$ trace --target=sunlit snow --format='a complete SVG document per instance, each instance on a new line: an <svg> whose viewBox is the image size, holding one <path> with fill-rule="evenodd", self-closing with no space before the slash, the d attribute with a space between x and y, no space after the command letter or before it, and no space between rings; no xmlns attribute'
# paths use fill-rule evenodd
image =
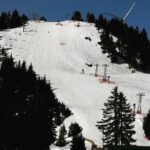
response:
<svg viewBox="0 0 150 150"><path fill-rule="evenodd" d="M99 45L96 43L100 41L100 35L94 25L86 23L80 22L80 27L77 27L77 22L67 21L62 22L62 26L56 24L56 22L36 22L30 21L25 28L25 32L24 33L22 27L9 30L0 33L4 37L0 40L0 44L6 48L13 48L8 52L12 54L16 61L21 60L25 60L28 65L32 62L35 72L41 76L46 75L47 79L51 82L53 88L59 100L65 103L72 111L73 115L65 121L67 128L71 122L78 122L83 129L83 135L101 146L102 144L102 135L96 127L96 122L101 120L103 104L110 95L110 93L115 86L118 86L119 90L123 92L132 106L135 102L138 106L138 97L137 95L140 91L145 93L142 103L142 110L143 114L147 113L150 108L150 75L138 72L132 74L127 64L119 65L115 64L111 64L109 59L103 54ZM150 145L150 142L145 139L142 127L143 115L136 115L135 130L136 128L136 135L134 136L137 140L136 145ZM110 77L110 80L114 83L101 83L104 70L103 64L108 64L107 72ZM85 63L99 64L99 77L94 77L95 67L88 67ZM85 39L85 37L90 37L91 41ZM85 74L82 74L82 69L84 69Z"/></svg>

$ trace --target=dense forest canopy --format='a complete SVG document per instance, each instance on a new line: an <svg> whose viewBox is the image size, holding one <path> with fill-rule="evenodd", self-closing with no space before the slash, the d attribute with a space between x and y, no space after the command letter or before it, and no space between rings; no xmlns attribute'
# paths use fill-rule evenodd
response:
<svg viewBox="0 0 150 150"><path fill-rule="evenodd" d="M6 57L3 61L1 65L0 74L0 118L1 122L0 127L0 149L4 150L9 149L31 150L35 149L39 150L46 149L56 140L56 127L62 124L65 119L71 115L71 111L64 104L59 102L52 90L51 85L46 79L45 77L41 78L42 77L37 76L33 69L31 64L28 68L25 62L21 63L22 62L15 63L12 57Z"/></svg>
<svg viewBox="0 0 150 150"><path fill-rule="evenodd" d="M100 37L101 38L101 42L99 42L102 48L104 53L108 53L108 58L109 56L113 64L114 63L120 63L124 62L129 64L130 67L145 72L150 72L150 60L149 62L150 56L150 42L148 38L147 33L145 29L143 29L140 31L138 27L134 28L135 27L129 26L123 22L113 18L109 21L106 19L101 15L100 15L95 24L98 29L98 30L103 29L103 31ZM112 40L115 39L113 37L117 37L117 41Z"/></svg>

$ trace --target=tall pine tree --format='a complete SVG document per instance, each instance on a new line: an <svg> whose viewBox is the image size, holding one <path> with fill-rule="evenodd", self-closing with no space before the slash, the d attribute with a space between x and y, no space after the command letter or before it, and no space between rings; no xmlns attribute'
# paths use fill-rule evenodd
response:
<svg viewBox="0 0 150 150"><path fill-rule="evenodd" d="M80 127L78 123L71 123L71 125L69 127L68 137L73 137L81 133L82 132L82 128Z"/></svg>
<svg viewBox="0 0 150 150"><path fill-rule="evenodd" d="M22 25L21 18L19 15L18 11L16 10L14 10L13 14L12 12L11 21L11 28L14 28Z"/></svg>
<svg viewBox="0 0 150 150"><path fill-rule="evenodd" d="M83 19L81 15L81 12L79 11L75 11L72 16L72 20L77 21L83 21Z"/></svg>
<svg viewBox="0 0 150 150"><path fill-rule="evenodd" d="M104 103L105 108L103 110L103 118L101 121L97 122L97 126L100 131L102 132L103 136L103 141L105 145L131 145L129 144L136 141L132 138L132 135L136 132L133 130L134 126L133 123L135 119L134 118L134 114L132 113L132 109L130 108L130 104L128 103L126 98L123 94L122 92L118 92L118 88L116 86L111 93L113 94L108 98L106 103Z"/></svg>
<svg viewBox="0 0 150 150"><path fill-rule="evenodd" d="M145 131L145 136L149 139L150 139L150 109L146 117L144 117L143 125L144 133Z"/></svg>
<svg viewBox="0 0 150 150"><path fill-rule="evenodd" d="M86 16L87 18L87 22L91 23L95 23L95 19L96 21L94 14L90 12L88 12Z"/></svg>
<svg viewBox="0 0 150 150"><path fill-rule="evenodd" d="M82 129L79 125L78 123L72 123L69 127L69 131L68 136L71 137L72 137L71 146L70 150L86 150L85 143L85 141L82 135Z"/></svg>
<svg viewBox="0 0 150 150"><path fill-rule="evenodd" d="M62 147L66 145L67 144L66 139L66 137L65 137L67 133L65 126L66 125L63 125L60 127L58 140L57 139L56 145Z"/></svg>

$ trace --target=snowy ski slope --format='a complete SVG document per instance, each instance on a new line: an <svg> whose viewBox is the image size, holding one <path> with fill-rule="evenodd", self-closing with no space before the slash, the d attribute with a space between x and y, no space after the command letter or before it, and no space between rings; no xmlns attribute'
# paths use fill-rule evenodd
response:
<svg viewBox="0 0 150 150"><path fill-rule="evenodd" d="M100 35L93 24L81 22L79 27L76 26L78 22L66 21L60 23L63 25L56 25L56 22L36 22L30 21L25 28L25 32L24 33L22 27L6 31L0 33L4 37L0 41L0 45L2 45L6 48L13 48L8 52L12 54L16 61L21 60L25 60L28 65L32 63L35 71L42 76L46 75L46 76L51 82L56 94L60 101L62 101L73 111L74 115L69 118L65 121L66 127L72 122L78 122L82 127L84 136L94 141L101 146L102 144L102 135L96 127L96 122L101 120L103 104L110 95L110 93L115 86L119 86L119 91L122 91L126 96L131 105L135 103L138 104L138 99L137 94L140 92L144 92L146 96L143 97L142 110L144 114L147 113L150 108L150 75L138 72L133 73L128 69L128 65L126 64L121 65L111 64L109 59L103 54L102 54L100 46L96 43L100 41ZM145 139L142 125L143 115L136 115L136 120L135 125L136 133L135 137L137 140L136 145L150 145L150 142ZM108 74L111 78L109 79L114 82L110 84L106 83L100 83L104 69L103 64L108 64ZM95 67L88 67L85 63L99 64L100 66L98 71L100 76L95 78L94 75ZM84 68L85 74L81 74L82 69ZM90 37L91 41L85 39L85 37Z"/></svg>

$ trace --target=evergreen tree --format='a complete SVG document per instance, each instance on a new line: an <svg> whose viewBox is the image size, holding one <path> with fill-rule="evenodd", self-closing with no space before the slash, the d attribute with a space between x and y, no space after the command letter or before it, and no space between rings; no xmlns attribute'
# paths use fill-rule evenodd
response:
<svg viewBox="0 0 150 150"><path fill-rule="evenodd" d="M41 18L40 16L40 21L47 21L47 20L43 15Z"/></svg>
<svg viewBox="0 0 150 150"><path fill-rule="evenodd" d="M73 137L71 142L71 146L70 150L86 150L85 143L85 141L83 137L81 136L83 135L76 135L78 136Z"/></svg>
<svg viewBox="0 0 150 150"><path fill-rule="evenodd" d="M65 139L65 137L67 133L65 126L66 125L64 125L60 127L58 141L57 139L56 145L62 147L66 145L67 143Z"/></svg>
<svg viewBox="0 0 150 150"><path fill-rule="evenodd" d="M150 109L146 117L144 117L143 126L144 131L145 135L149 140L150 138Z"/></svg>
<svg viewBox="0 0 150 150"><path fill-rule="evenodd" d="M69 131L68 136L71 137L72 137L71 146L70 150L86 150L85 145L85 141L82 135L82 128L78 125L80 124L75 123L71 123L71 125L69 127Z"/></svg>
<svg viewBox="0 0 150 150"><path fill-rule="evenodd" d="M127 50L128 48L126 44L120 39L118 39L116 43L116 47L117 47L121 58L122 56L123 58L124 60L127 56Z"/></svg>
<svg viewBox="0 0 150 150"><path fill-rule="evenodd" d="M56 129L57 125L55 121L58 116L60 116L63 118L60 123L62 123L66 117L66 112L68 116L69 115L67 106L63 105L59 102L54 94L50 84L48 84L45 77L43 78L38 77L34 71L32 65L27 69L25 62L16 64L11 56L10 58L5 58L2 63L0 71L0 118L1 122L0 127L0 139L2 139L0 142L0 149L13 149L30 150L34 149L41 150L48 149L51 144L56 140Z"/></svg>
<svg viewBox="0 0 150 150"><path fill-rule="evenodd" d="M72 20L77 21L83 21L83 19L81 15L81 12L80 11L76 11L73 13Z"/></svg>
<svg viewBox="0 0 150 150"><path fill-rule="evenodd" d="M119 100L119 111L118 109L119 115L118 113L120 121L119 124L120 136L119 134L120 138L120 144L123 145L130 145L130 143L132 143L136 141L136 140L131 137L135 134L133 122L135 121L135 113L134 115L132 108L131 110L131 106L128 102L127 104L127 100L126 98L122 92L119 92L118 98Z"/></svg>
<svg viewBox="0 0 150 150"><path fill-rule="evenodd" d="M71 123L71 125L69 127L68 137L73 137L80 134L82 132L82 128L80 127L78 123Z"/></svg>
<svg viewBox="0 0 150 150"><path fill-rule="evenodd" d="M30 19L24 14L23 13L22 18L23 23L25 23Z"/></svg>
<svg viewBox="0 0 150 150"><path fill-rule="evenodd" d="M1 30L9 28L8 27L9 23L9 19L7 13L3 12L0 18L0 28Z"/></svg>
<svg viewBox="0 0 150 150"><path fill-rule="evenodd" d="M95 17L93 13L89 12L88 12L86 16L87 18L87 22L91 23L95 23Z"/></svg>
<svg viewBox="0 0 150 150"><path fill-rule="evenodd" d="M98 123L97 125L98 129L102 132L104 136L103 139L104 144L109 145L131 145L129 144L134 142L136 141L131 136L136 133L135 132L133 129L134 127L133 123L135 119L134 118L134 114L132 113L132 109L130 108L130 104L128 103L126 98L123 94L122 92L118 92L118 88L116 86L112 92L112 94L108 99L106 103L104 103L105 108L103 110L103 118L100 122L96 122Z"/></svg>
<svg viewBox="0 0 150 150"><path fill-rule="evenodd" d="M143 29L140 33L140 39L139 44L140 42L139 46L140 50L140 68L145 72L146 72L150 71L150 61L149 63L150 55L150 42L149 42L147 34L145 29Z"/></svg>
<svg viewBox="0 0 150 150"><path fill-rule="evenodd" d="M104 53L108 53L108 57L111 58L111 62L114 63L118 62L117 57L116 47L116 43L114 41L113 43L113 38L112 37L107 31L103 31L101 35L101 42L98 43L101 45L102 51Z"/></svg>
<svg viewBox="0 0 150 150"><path fill-rule="evenodd" d="M20 18L19 14L17 10L14 10L13 14L12 12L11 21L11 28L13 28L18 27L22 25L21 16Z"/></svg>
<svg viewBox="0 0 150 150"><path fill-rule="evenodd" d="M6 13L7 12L2 12L1 16L0 17L0 30L2 30L10 28L15 28L23 25L28 21L28 17L27 16L23 14L24 15L20 16L17 10L14 10L12 14L10 12Z"/></svg>
<svg viewBox="0 0 150 150"><path fill-rule="evenodd" d="M103 29L104 31L101 36L101 39L102 47L110 47L110 49L104 49L103 52L108 53L110 58L112 62L117 63L118 63L118 60L121 60L121 62L125 62L129 64L130 68L134 68L144 72L150 72L150 60L149 62L150 54L150 42L148 39L147 34L145 29L144 29L141 31L139 31L138 27L134 28L133 27L129 27L127 24L120 21L114 18L109 21L108 21L101 15L100 15L95 24L98 29ZM118 40L117 42L110 39L107 35L111 35L116 37ZM105 40L107 42L102 42ZM107 34L103 33L106 32L107 32ZM115 44L115 49L113 49L114 47ZM107 41L108 39L108 43Z"/></svg>
<svg viewBox="0 0 150 150"><path fill-rule="evenodd" d="M104 15L100 15L96 21L95 23L97 28L99 29L97 30L102 29L103 29L107 31L108 29L108 24L107 20L102 16Z"/></svg>

